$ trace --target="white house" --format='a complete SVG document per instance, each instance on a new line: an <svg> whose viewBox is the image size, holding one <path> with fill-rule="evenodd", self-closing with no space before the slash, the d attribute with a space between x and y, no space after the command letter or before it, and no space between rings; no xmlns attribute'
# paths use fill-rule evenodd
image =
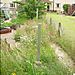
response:
<svg viewBox="0 0 75 75"><path fill-rule="evenodd" d="M75 4L75 0L49 0L50 2L49 6L49 10L53 10L57 11L58 10L63 11L63 5L66 4L71 4L69 5Z"/></svg>

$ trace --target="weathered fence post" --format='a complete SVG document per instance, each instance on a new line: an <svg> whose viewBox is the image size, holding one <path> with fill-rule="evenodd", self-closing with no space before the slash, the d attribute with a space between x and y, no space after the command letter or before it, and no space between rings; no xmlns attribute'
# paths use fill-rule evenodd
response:
<svg viewBox="0 0 75 75"><path fill-rule="evenodd" d="M58 36L61 37L61 23L59 23L58 30Z"/></svg>
<svg viewBox="0 0 75 75"><path fill-rule="evenodd" d="M7 43L8 49L9 51L10 49L11 48L9 42L8 44L6 37L5 40L6 45Z"/></svg>
<svg viewBox="0 0 75 75"><path fill-rule="evenodd" d="M50 18L50 25L52 25L52 18Z"/></svg>
<svg viewBox="0 0 75 75"><path fill-rule="evenodd" d="M36 18L38 21L39 14L38 13L38 9L37 7L36 14Z"/></svg>
<svg viewBox="0 0 75 75"><path fill-rule="evenodd" d="M36 10L36 20L38 25L37 38L37 61L34 62L38 65L40 65L41 64L40 59L40 51L41 39L41 23L38 23L39 13L38 7Z"/></svg>
<svg viewBox="0 0 75 75"><path fill-rule="evenodd" d="M5 39L4 39L6 44L8 44L7 41L6 37Z"/></svg>
<svg viewBox="0 0 75 75"><path fill-rule="evenodd" d="M41 23L39 23L38 26L38 31L37 44L37 61L40 61L40 52L41 40Z"/></svg>

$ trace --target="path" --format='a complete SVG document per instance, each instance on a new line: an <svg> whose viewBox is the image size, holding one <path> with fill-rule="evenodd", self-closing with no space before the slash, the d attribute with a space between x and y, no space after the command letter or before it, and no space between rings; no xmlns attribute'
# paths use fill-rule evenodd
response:
<svg viewBox="0 0 75 75"><path fill-rule="evenodd" d="M71 69L72 71L73 69L73 67L75 67L73 60L70 58L66 52L65 53L63 49L62 51L62 47L61 49L58 45L54 44L51 44L51 46L54 50L57 56L58 56L58 60L62 63L67 67Z"/></svg>

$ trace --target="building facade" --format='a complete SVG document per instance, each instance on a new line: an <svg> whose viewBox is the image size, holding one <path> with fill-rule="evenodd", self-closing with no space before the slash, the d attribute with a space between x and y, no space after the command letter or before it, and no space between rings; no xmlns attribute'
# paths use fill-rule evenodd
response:
<svg viewBox="0 0 75 75"><path fill-rule="evenodd" d="M71 4L69 5L75 4L75 0L54 0L54 10L58 10L63 11L63 5L66 4Z"/></svg>
<svg viewBox="0 0 75 75"><path fill-rule="evenodd" d="M12 14L12 15L16 13L17 5L14 3L12 2L15 0L1 0L0 3L0 9L4 12L5 16L5 18L10 18L10 14Z"/></svg>
<svg viewBox="0 0 75 75"><path fill-rule="evenodd" d="M75 4L75 0L48 0L52 2L49 4L49 10L59 11L63 11L63 5L66 4L70 4L71 5Z"/></svg>

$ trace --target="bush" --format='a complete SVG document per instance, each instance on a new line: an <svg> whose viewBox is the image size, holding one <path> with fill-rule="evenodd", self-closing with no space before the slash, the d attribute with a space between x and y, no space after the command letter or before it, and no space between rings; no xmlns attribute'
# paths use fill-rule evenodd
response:
<svg viewBox="0 0 75 75"><path fill-rule="evenodd" d="M0 7L0 17L3 18L4 18L5 15L3 9L2 11Z"/></svg>
<svg viewBox="0 0 75 75"><path fill-rule="evenodd" d="M24 23L25 21L25 16L21 14L15 19L13 19L10 21L14 24L12 25L20 25Z"/></svg>
<svg viewBox="0 0 75 75"><path fill-rule="evenodd" d="M64 12L68 13L68 7L71 5L67 4L64 4L63 6Z"/></svg>
<svg viewBox="0 0 75 75"><path fill-rule="evenodd" d="M42 1L38 0L26 0L26 2L24 3L19 3L20 5L18 10L18 14L26 14L26 18L29 19L34 19L32 18L36 17L36 10L38 7L39 11L39 15L38 13L39 17L45 12L43 10L45 9L45 5ZM17 1L16 3L18 3Z"/></svg>

